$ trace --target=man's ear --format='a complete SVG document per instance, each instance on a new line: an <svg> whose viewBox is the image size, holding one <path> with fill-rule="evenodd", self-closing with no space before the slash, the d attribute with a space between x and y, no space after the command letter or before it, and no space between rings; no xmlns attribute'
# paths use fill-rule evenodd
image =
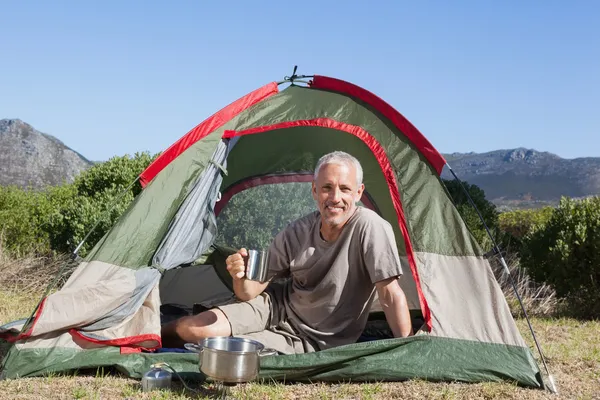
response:
<svg viewBox="0 0 600 400"><path fill-rule="evenodd" d="M365 188L364 184L361 184L358 189L357 192L355 202L359 202L361 198Z"/></svg>
<svg viewBox="0 0 600 400"><path fill-rule="evenodd" d="M316 185L314 181L312 183L312 188L311 190L312 196L315 201L317 200Z"/></svg>

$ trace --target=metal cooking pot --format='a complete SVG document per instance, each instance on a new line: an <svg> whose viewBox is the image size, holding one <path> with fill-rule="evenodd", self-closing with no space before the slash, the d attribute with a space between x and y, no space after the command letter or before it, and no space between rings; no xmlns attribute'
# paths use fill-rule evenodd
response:
<svg viewBox="0 0 600 400"><path fill-rule="evenodd" d="M199 361L200 371L208 377L216 381L227 383L241 383L253 380L258 377L260 366L260 362L259 357L269 355L278 354L274 349L265 349L263 345L256 341L244 338L230 337L210 337L200 340L197 344L191 343L187 343L183 346L188 350L199 353Z"/></svg>

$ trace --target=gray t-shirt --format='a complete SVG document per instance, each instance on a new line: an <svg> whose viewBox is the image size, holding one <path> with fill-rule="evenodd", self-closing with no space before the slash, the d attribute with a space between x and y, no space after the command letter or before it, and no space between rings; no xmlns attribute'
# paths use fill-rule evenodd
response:
<svg viewBox="0 0 600 400"><path fill-rule="evenodd" d="M391 225L374 212L359 206L346 224L337 240L330 243L323 240L320 234L321 214L316 211L293 222L276 236L270 248L269 277L288 278L283 288L282 298L276 300L284 309L285 317L299 332L322 350L333 347L356 342L366 325L371 304L375 295L375 282L402 275L402 270Z"/></svg>

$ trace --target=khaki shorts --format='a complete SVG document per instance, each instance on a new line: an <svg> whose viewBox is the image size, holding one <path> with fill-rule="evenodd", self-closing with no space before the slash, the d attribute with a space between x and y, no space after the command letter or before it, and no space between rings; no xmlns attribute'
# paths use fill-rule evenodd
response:
<svg viewBox="0 0 600 400"><path fill-rule="evenodd" d="M230 322L232 336L247 338L260 342L267 348L274 349L283 354L296 354L314 352L315 348L308 340L301 338L297 331L292 327L285 317L285 309L278 300L279 296L268 290L248 302L238 302L216 307L222 311Z"/></svg>

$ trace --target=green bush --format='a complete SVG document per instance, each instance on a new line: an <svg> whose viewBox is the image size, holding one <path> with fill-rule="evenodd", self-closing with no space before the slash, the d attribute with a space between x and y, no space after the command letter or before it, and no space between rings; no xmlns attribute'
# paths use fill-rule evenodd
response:
<svg viewBox="0 0 600 400"><path fill-rule="evenodd" d="M4 249L11 254L18 257L30 253L44 253L49 251L48 238L45 232L40 229L41 224L40 219L41 210L46 209L45 199L43 195L16 187L0 187L0 233Z"/></svg>
<svg viewBox="0 0 600 400"><path fill-rule="evenodd" d="M537 225L524 237L521 261L535 280L546 282L554 286L557 296L566 300L570 313L575 316L590 318L600 318L600 196L581 200L563 198L546 223Z"/></svg>
<svg viewBox="0 0 600 400"><path fill-rule="evenodd" d="M128 156L114 157L107 161L95 165L76 178L72 186L75 195L69 198L65 198L62 203L49 218L48 229L48 235L52 249L61 252L72 252L91 230L97 222L98 224L79 251L79 255L84 256L105 234L128 207L133 200L142 190L139 180L130 188L131 184L155 158L146 153L137 153L132 157Z"/></svg>
<svg viewBox="0 0 600 400"><path fill-rule="evenodd" d="M542 208L536 209L516 210L502 213L499 215L498 222L499 229L502 233L501 241L504 248L510 247L513 251L520 253L523 243L523 238L531 232L535 228L547 224L555 208L547 206Z"/></svg>
<svg viewBox="0 0 600 400"><path fill-rule="evenodd" d="M0 187L0 233L4 249L10 254L17 257L27 254L46 254L52 252L71 253L98 221L97 226L86 241L79 253L83 257L111 227L141 190L139 182L129 187L136 178L156 157L145 153L137 153L133 156L114 157L105 162L96 164L78 176L73 183L55 187L49 187L41 191L27 190L16 187Z"/></svg>
<svg viewBox="0 0 600 400"><path fill-rule="evenodd" d="M120 192L129 186L147 167L158 155L152 156L146 152L141 153L137 153L132 157L128 155L122 156L116 156L105 162L99 163L90 168L76 178L73 184L76 188L79 195L92 198L99 194L107 191L114 192ZM131 189L131 193L134 197L141 192L142 188L138 181Z"/></svg>

